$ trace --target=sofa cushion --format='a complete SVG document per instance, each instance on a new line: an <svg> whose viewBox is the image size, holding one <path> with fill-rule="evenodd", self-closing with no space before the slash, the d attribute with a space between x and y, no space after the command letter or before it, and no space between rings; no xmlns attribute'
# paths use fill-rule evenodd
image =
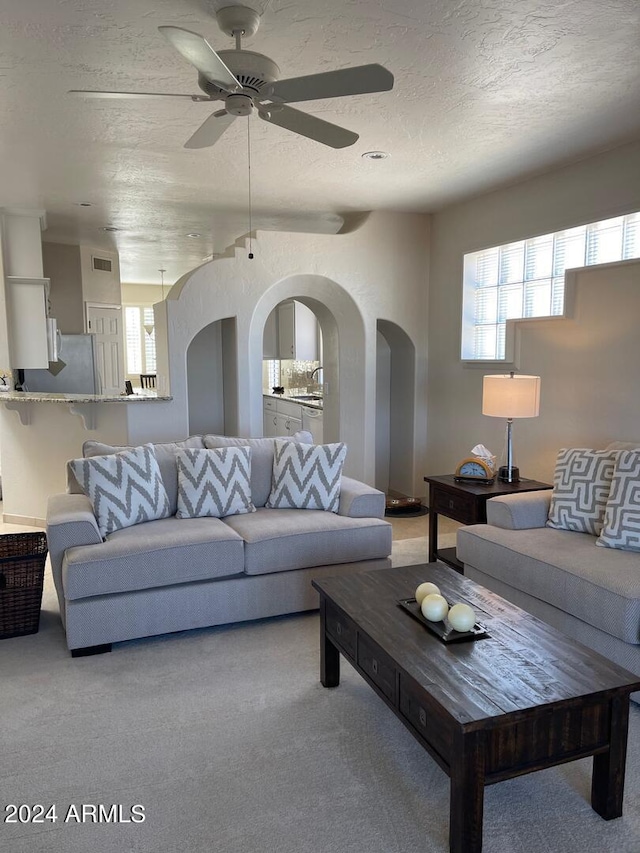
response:
<svg viewBox="0 0 640 853"><path fill-rule="evenodd" d="M88 459L71 460L70 466L78 482L91 502L101 535L105 537L116 530L168 516L170 512L169 503L152 444Z"/></svg>
<svg viewBox="0 0 640 853"><path fill-rule="evenodd" d="M547 525L554 528L597 535L601 532L616 456L616 450L600 451L582 448L560 449L557 458L548 520Z"/></svg>
<svg viewBox="0 0 640 853"><path fill-rule="evenodd" d="M205 448L215 448L231 446L249 446L252 451L251 476L251 490L252 502L256 508L264 507L271 491L274 450L274 438L248 438L213 435L208 434L203 437ZM312 443L311 433L304 431L300 431L289 438L293 440L308 444Z"/></svg>
<svg viewBox="0 0 640 853"><path fill-rule="evenodd" d="M170 515L174 515L177 508L177 466L175 456L178 449L187 449L204 448L202 436L193 436L181 441L162 443L154 443L153 446L169 501ZM128 449L128 446L114 446L93 440L86 440L83 445L83 457L88 458L99 455L105 455ZM78 493L83 492L73 474L67 465L67 492L72 493Z"/></svg>
<svg viewBox="0 0 640 853"><path fill-rule="evenodd" d="M616 464L606 508L603 527L596 544L600 546L632 551L640 551L640 450L622 450L617 453Z"/></svg>
<svg viewBox="0 0 640 853"><path fill-rule="evenodd" d="M104 543L69 548L64 556L62 572L65 599L74 599L242 574L244 566L244 546L241 537L221 521L213 518L191 519L188 523L172 517L113 532Z"/></svg>
<svg viewBox="0 0 640 853"><path fill-rule="evenodd" d="M179 518L194 518L208 516L220 518L229 515L254 512L255 508L251 501L250 477L251 463L251 449L247 447L226 447L228 448L208 449L179 450L176 455L178 471L178 503L176 515Z"/></svg>
<svg viewBox="0 0 640 853"><path fill-rule="evenodd" d="M272 509L264 507L252 514L226 517L223 522L239 534L245 540L245 572L251 575L387 557L391 552L391 526L386 520L354 518L316 510Z"/></svg>
<svg viewBox="0 0 640 853"><path fill-rule="evenodd" d="M462 561L516 589L520 590L628 643L640 644L640 556L627 552L595 547L595 538L588 534L556 530L548 527L525 530L509 530L487 525L474 525L460 528L457 533L457 555Z"/></svg>
<svg viewBox="0 0 640 853"><path fill-rule="evenodd" d="M270 508L286 508L321 510L338 512L342 471L347 451L346 445L342 443L319 445L307 445L287 440L275 439L272 487L266 506Z"/></svg>

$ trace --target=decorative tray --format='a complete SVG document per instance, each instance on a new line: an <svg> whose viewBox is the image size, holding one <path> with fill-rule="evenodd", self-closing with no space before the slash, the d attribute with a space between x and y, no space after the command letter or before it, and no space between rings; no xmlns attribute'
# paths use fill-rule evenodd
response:
<svg viewBox="0 0 640 853"><path fill-rule="evenodd" d="M434 622L426 619L422 613L419 605L414 597L398 600L397 604L422 624L432 633L440 639L443 643L447 644L470 641L486 638L490 636L483 625L477 622L471 630L466 632L461 632L457 631L443 621Z"/></svg>

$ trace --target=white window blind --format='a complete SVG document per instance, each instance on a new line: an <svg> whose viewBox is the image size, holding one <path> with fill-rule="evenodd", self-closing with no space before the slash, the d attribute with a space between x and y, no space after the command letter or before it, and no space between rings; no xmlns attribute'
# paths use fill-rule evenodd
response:
<svg viewBox="0 0 640 853"><path fill-rule="evenodd" d="M509 319L563 315L564 307L564 276L567 269L640 257L640 212L638 212L467 254L464 259L464 291L462 359L483 360L505 359L506 323Z"/></svg>
<svg viewBox="0 0 640 853"><path fill-rule="evenodd" d="M141 339L141 324L140 311L139 307L126 306L125 311L125 331L127 370L127 374L138 374L144 372L142 369L142 355L140 343Z"/></svg>
<svg viewBox="0 0 640 853"><path fill-rule="evenodd" d="M153 308L148 306L126 306L124 314L126 354L126 372L134 381L138 381L140 374L156 372L156 348L154 318Z"/></svg>

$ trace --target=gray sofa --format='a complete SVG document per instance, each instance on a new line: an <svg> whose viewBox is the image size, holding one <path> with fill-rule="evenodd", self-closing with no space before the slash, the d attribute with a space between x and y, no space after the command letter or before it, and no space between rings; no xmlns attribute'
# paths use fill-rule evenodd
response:
<svg viewBox="0 0 640 853"><path fill-rule="evenodd" d="M464 574L634 673L640 676L640 553L597 547L595 536L546 527L551 495L550 490L492 498L487 503L487 524L459 528L457 535L457 556L464 562ZM631 696L640 703L640 692Z"/></svg>
<svg viewBox="0 0 640 853"><path fill-rule="evenodd" d="M251 490L256 512L219 519L211 517L182 519L172 516L115 531L102 540L90 502L68 471L68 493L52 496L48 503L47 534L52 570L68 646L74 656L110 650L112 643L136 638L310 610L318 607L317 593L310 587L313 578L390 565L391 525L384 520L385 494L354 479L342 477L339 513L294 509L272 509L264 507L270 491L274 444L273 438L249 439L214 436L194 436L182 442L154 445L161 473L174 513L177 500L176 449L248 445L252 447ZM94 442L84 442L84 456L96 456L122 449ZM297 433L294 440L311 443L311 434Z"/></svg>

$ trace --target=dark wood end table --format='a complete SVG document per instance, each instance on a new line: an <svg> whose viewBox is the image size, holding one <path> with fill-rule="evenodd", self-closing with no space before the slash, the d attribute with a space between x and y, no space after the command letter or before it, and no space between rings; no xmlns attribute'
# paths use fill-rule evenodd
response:
<svg viewBox="0 0 640 853"><path fill-rule="evenodd" d="M539 490L553 489L551 484L525 478L516 483L510 484L496 480L491 484L476 482L458 482L453 475L423 477L429 485L428 505L429 509L429 539L428 562L440 560L459 572L463 572L463 565L457 558L455 548L438 550L437 542L438 536L438 515L442 515L466 525L486 522L486 501L493 497Z"/></svg>
<svg viewBox="0 0 640 853"><path fill-rule="evenodd" d="M630 693L640 689L640 678L569 638L497 595L439 563L357 572L311 582L320 594L320 679L325 688L339 685L341 653L450 777L450 853L482 853L484 786L566 762L593 756L591 807L607 821L622 815ZM435 581L448 601L469 603L490 635L486 639L445 645L397 604L397 600L410 597L422 581Z"/></svg>

